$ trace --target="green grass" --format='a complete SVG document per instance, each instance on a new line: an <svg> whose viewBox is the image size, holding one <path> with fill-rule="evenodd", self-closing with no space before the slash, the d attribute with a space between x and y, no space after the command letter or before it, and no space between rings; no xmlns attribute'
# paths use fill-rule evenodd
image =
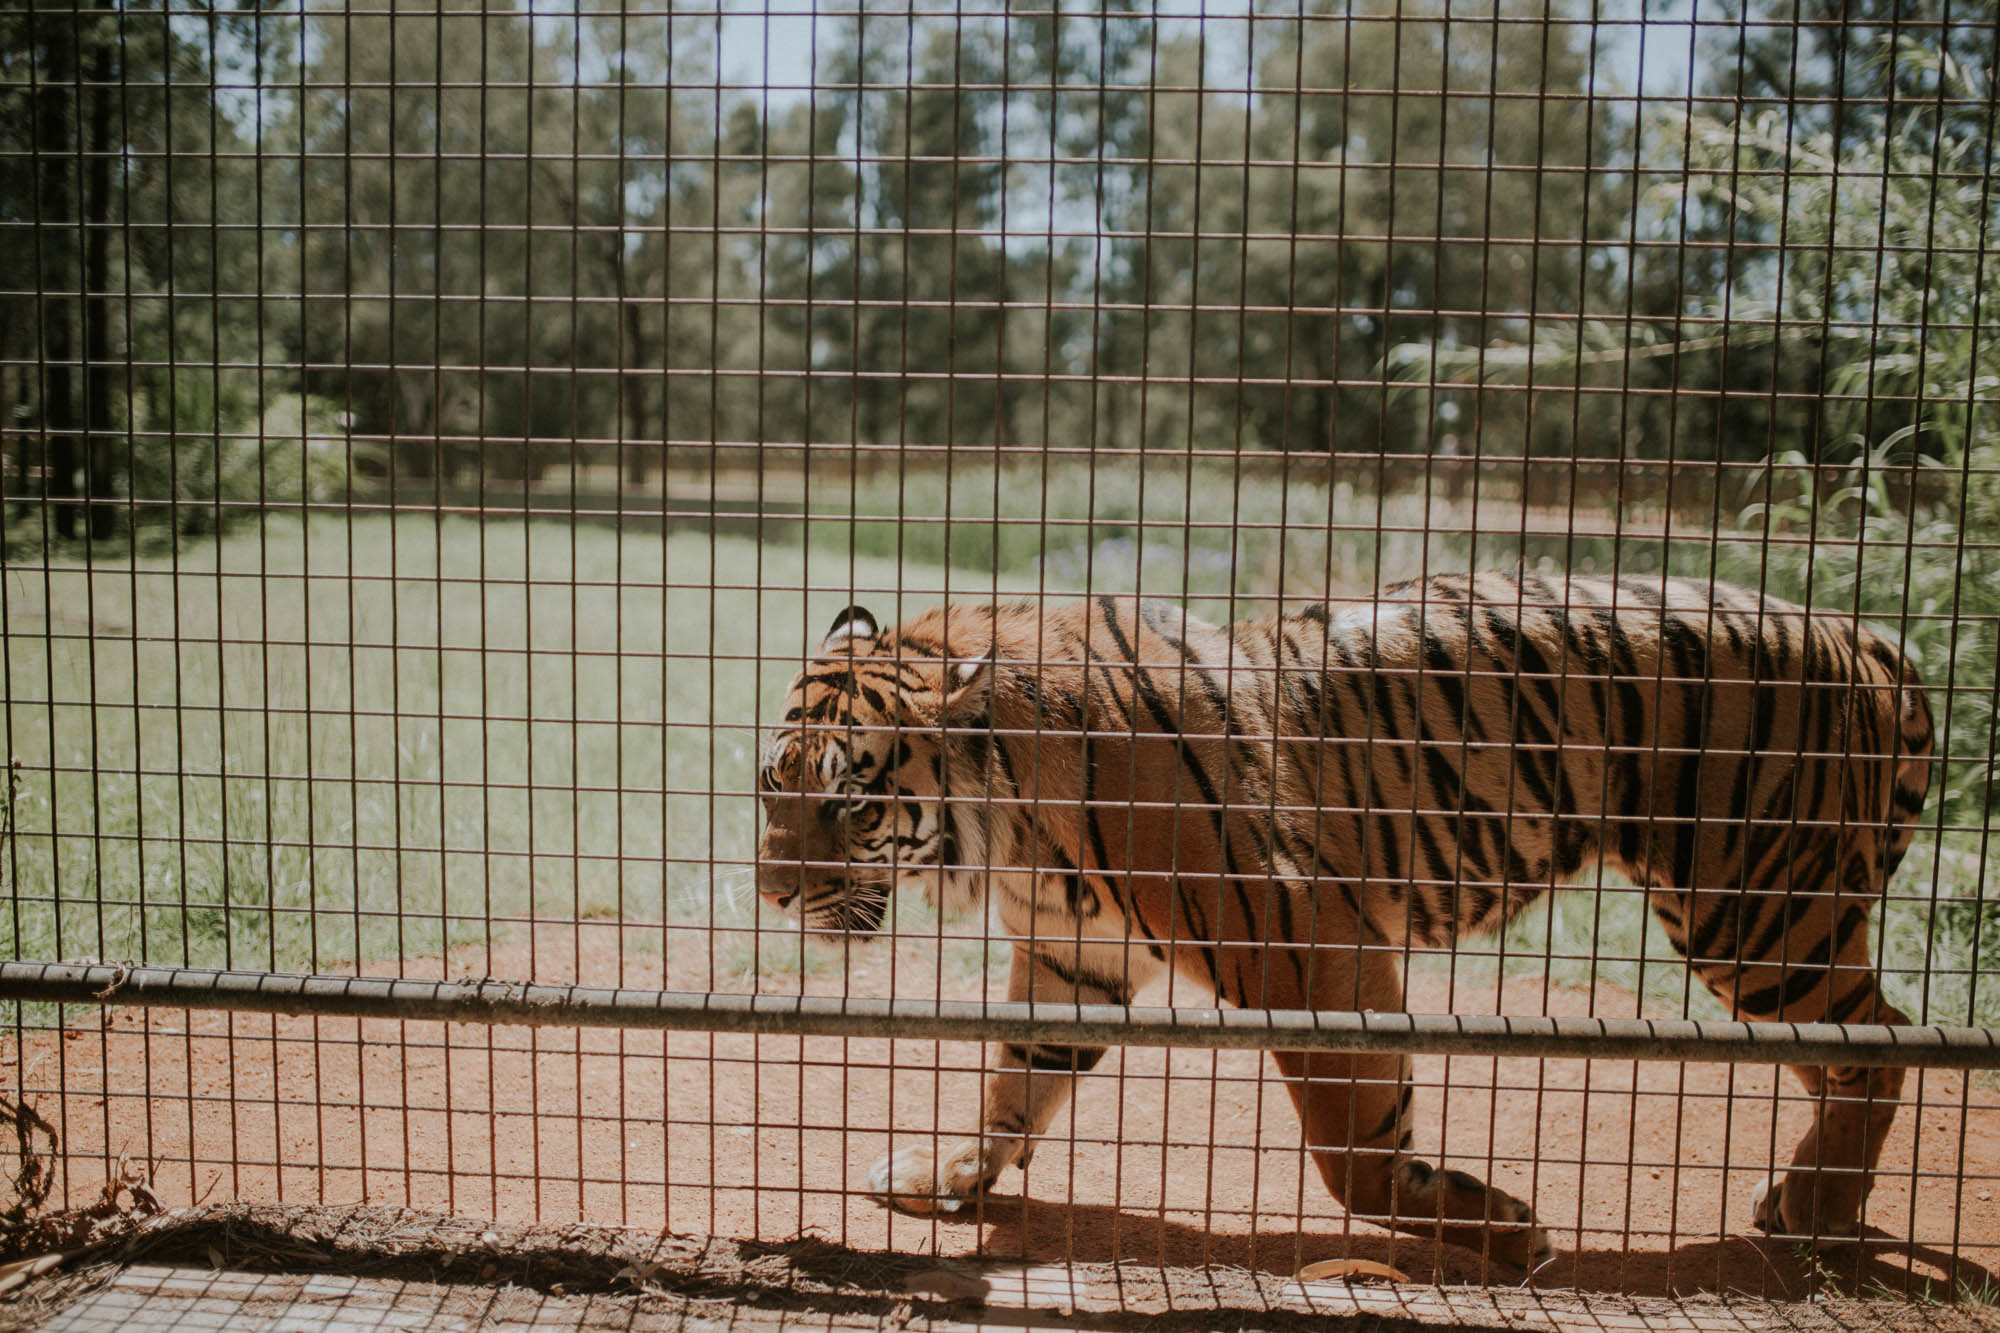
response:
<svg viewBox="0 0 2000 1333"><path fill-rule="evenodd" d="M7 954L290 969L433 954L446 944L484 936L493 917L663 919L720 901L739 918L752 910L746 874L712 886L708 861L747 861L754 847L755 813L751 789L758 717L770 717L806 644L847 600L848 562L706 533L616 534L608 528L330 517L242 531L205 551L90 572L11 565L6 571L4 750L21 764L0 941ZM938 572L859 557L851 579L875 587L936 587Z"/></svg>
<svg viewBox="0 0 2000 1333"><path fill-rule="evenodd" d="M945 512L942 475L865 479L855 499L820 494L830 512L752 536L443 518L276 518L198 549L85 570L14 562L4 570L4 751L21 762L11 839L1 860L0 951L23 958L78 957L296 970L429 956L529 918L678 922L721 927L715 957L726 973L765 975L837 971L848 952L753 924L754 754L794 669L840 607L858 599L892 622L939 598L1140 589L1215 616L1261 614L1279 586L1290 597L1354 591L1431 569L1555 560L1608 567L1610 547L1565 538L1452 532L1410 495L1378 500L1343 483L1237 477L1225 461L1177 461L1099 474L964 469L951 480L952 524L889 524L878 516ZM2000 986L1973 987L1978 972L2000 969L2000 940L1972 834L1919 841L1883 912L1882 949L1893 999L1932 1021L2000 1023ZM1545 971L1558 986L1605 981L1643 993L1650 1013L1688 1012L1686 975L1636 892L1564 893L1518 920L1502 942L1469 942L1453 965L1460 977ZM1619 567L1701 573L1718 559L1716 544L1695 536L1682 548L1628 541ZM992 960L976 942L947 946L953 976L977 976ZM931 918L919 904L899 904L898 921L921 930ZM1691 1013L1720 1013L1697 987Z"/></svg>

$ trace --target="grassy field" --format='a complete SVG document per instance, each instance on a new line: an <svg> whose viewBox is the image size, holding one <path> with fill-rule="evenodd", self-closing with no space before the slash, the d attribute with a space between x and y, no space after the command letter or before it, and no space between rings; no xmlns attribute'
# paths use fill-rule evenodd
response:
<svg viewBox="0 0 2000 1333"><path fill-rule="evenodd" d="M856 493L824 498L831 512L755 535L424 517L275 518L192 552L100 566L11 564L4 572L4 749L17 763L0 946L6 954L302 970L423 957L540 919L702 923L730 933L717 958L740 975L840 966L841 953L769 931L749 935L758 720L770 718L799 659L842 605L860 599L888 621L950 596L1134 589L1185 601L1211 616L1264 612L1274 590L1301 597L1469 563L1611 562L1610 540L1518 527L1495 532L1405 497L1381 501L1343 486L1188 474L1185 462L1117 479L977 473L945 483L937 474L872 480ZM2000 964L1974 844L1921 842L1885 911L1885 955L1898 1001L1939 1021L2000 1021L2000 987L1972 995L1977 970ZM1646 992L1651 1013L1684 1012L1686 978L1636 893L1568 894L1452 963L1460 977L1547 970L1559 985L1604 980ZM1717 557L1706 537L1680 548L1630 536L1615 551L1621 568L1694 573ZM895 513L955 515L954 523L890 523ZM979 967L982 949L950 964Z"/></svg>
<svg viewBox="0 0 2000 1333"><path fill-rule="evenodd" d="M709 863L747 860L755 839L752 801L708 792L747 792L754 777L755 723L782 694L800 644L844 603L849 580L893 587L897 570L875 558L845 563L704 533L620 536L606 527L323 517L237 534L215 549L124 570L7 570L6 749L22 763L9 877L11 953L292 968L425 955L514 917L663 919L711 893ZM935 581L934 571L904 569L912 593ZM759 662L785 645L793 662Z"/></svg>

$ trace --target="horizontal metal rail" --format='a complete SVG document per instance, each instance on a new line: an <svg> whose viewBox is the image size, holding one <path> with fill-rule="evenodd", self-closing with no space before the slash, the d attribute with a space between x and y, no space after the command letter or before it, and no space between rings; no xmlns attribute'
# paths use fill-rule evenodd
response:
<svg viewBox="0 0 2000 1333"><path fill-rule="evenodd" d="M2000 1069L2000 1030L1978 1028L1444 1015L716 994L495 981L447 981L13 961L0 963L0 1001L134 1006L548 1027L605 1027L781 1035L1315 1051L1820 1065Z"/></svg>

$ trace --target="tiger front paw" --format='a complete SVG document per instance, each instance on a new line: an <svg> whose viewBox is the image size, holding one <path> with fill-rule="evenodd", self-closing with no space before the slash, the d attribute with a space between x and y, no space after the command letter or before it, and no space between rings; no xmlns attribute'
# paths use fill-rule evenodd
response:
<svg viewBox="0 0 2000 1333"><path fill-rule="evenodd" d="M1555 1251L1545 1229L1536 1223L1531 1208L1514 1200L1520 1212L1512 1226L1491 1228L1488 1233L1490 1252L1496 1260L1516 1268L1532 1271L1550 1258Z"/></svg>
<svg viewBox="0 0 2000 1333"><path fill-rule="evenodd" d="M1538 1222L1530 1205L1500 1190L1487 1187L1484 1206L1490 1221L1483 1227L1465 1229L1454 1235L1447 1231L1447 1237L1471 1249L1485 1252L1495 1261L1521 1270L1534 1271L1556 1252L1546 1231Z"/></svg>
<svg viewBox="0 0 2000 1333"><path fill-rule="evenodd" d="M1824 1242L1850 1239L1859 1233L1862 1192L1855 1179L1795 1170L1780 1176L1769 1176L1759 1182L1752 1196L1753 1220L1760 1229L1775 1236Z"/></svg>
<svg viewBox="0 0 2000 1333"><path fill-rule="evenodd" d="M951 1144L941 1161L929 1146L906 1147L895 1151L872 1167L864 1186L866 1193L888 1207L917 1216L943 1216L963 1211L970 1202L991 1185L1014 1155L984 1149L979 1140L966 1140Z"/></svg>
<svg viewBox="0 0 2000 1333"><path fill-rule="evenodd" d="M1551 1241L1528 1203L1459 1170L1435 1168L1414 1158L1404 1158L1396 1166L1393 1227L1437 1235L1450 1242L1488 1254L1496 1262L1532 1272L1555 1253Z"/></svg>

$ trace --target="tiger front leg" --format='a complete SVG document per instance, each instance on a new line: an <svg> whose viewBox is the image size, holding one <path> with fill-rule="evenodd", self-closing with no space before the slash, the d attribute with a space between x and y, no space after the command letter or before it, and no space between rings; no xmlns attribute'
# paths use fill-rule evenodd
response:
<svg viewBox="0 0 2000 1333"><path fill-rule="evenodd" d="M917 1215L947 1214L960 1211L995 1183L1008 1166L1028 1164L1036 1141L1070 1097L1075 1072L1088 1071L1102 1058L1105 1048L1007 1044L999 1047L997 1066L987 1078L979 1136L898 1149L876 1164L867 1178L866 1190L894 1208Z"/></svg>
<svg viewBox="0 0 2000 1333"><path fill-rule="evenodd" d="M1529 1204L1462 1171L1436 1167L1411 1155L1413 1095L1409 1058L1397 1055L1278 1052L1272 1053L1300 1116L1307 1147L1329 1190L1353 1218L1463 1246L1515 1268L1531 1269L1554 1252ZM1315 951L1306 986L1295 990L1284 968L1272 968L1259 984L1273 1006L1386 1010L1400 1006L1403 994L1400 969L1392 954L1337 948Z"/></svg>
<svg viewBox="0 0 2000 1333"><path fill-rule="evenodd" d="M1006 1043L997 1047L995 1065L986 1078L980 1131L977 1136L900 1148L878 1162L867 1176L865 1191L890 1207L917 1215L956 1214L995 1183L1008 1166L1028 1164L1036 1143L1071 1096L1076 1074L1093 1069L1104 1056L1104 1047ZM1120 977L1091 967L1090 949L1038 941L1035 951L1017 944L1009 978L1008 1000L1072 1003L1129 1003L1132 988ZM1049 953L1058 947L1065 956L1060 961Z"/></svg>
<svg viewBox="0 0 2000 1333"><path fill-rule="evenodd" d="M1412 1092L1407 1059L1399 1056L1358 1056L1278 1052L1273 1054L1300 1113L1309 1149L1328 1188L1352 1217L1409 1233L1430 1236L1480 1252L1515 1268L1531 1269L1554 1252L1529 1204L1460 1170L1439 1168L1410 1155Z"/></svg>

